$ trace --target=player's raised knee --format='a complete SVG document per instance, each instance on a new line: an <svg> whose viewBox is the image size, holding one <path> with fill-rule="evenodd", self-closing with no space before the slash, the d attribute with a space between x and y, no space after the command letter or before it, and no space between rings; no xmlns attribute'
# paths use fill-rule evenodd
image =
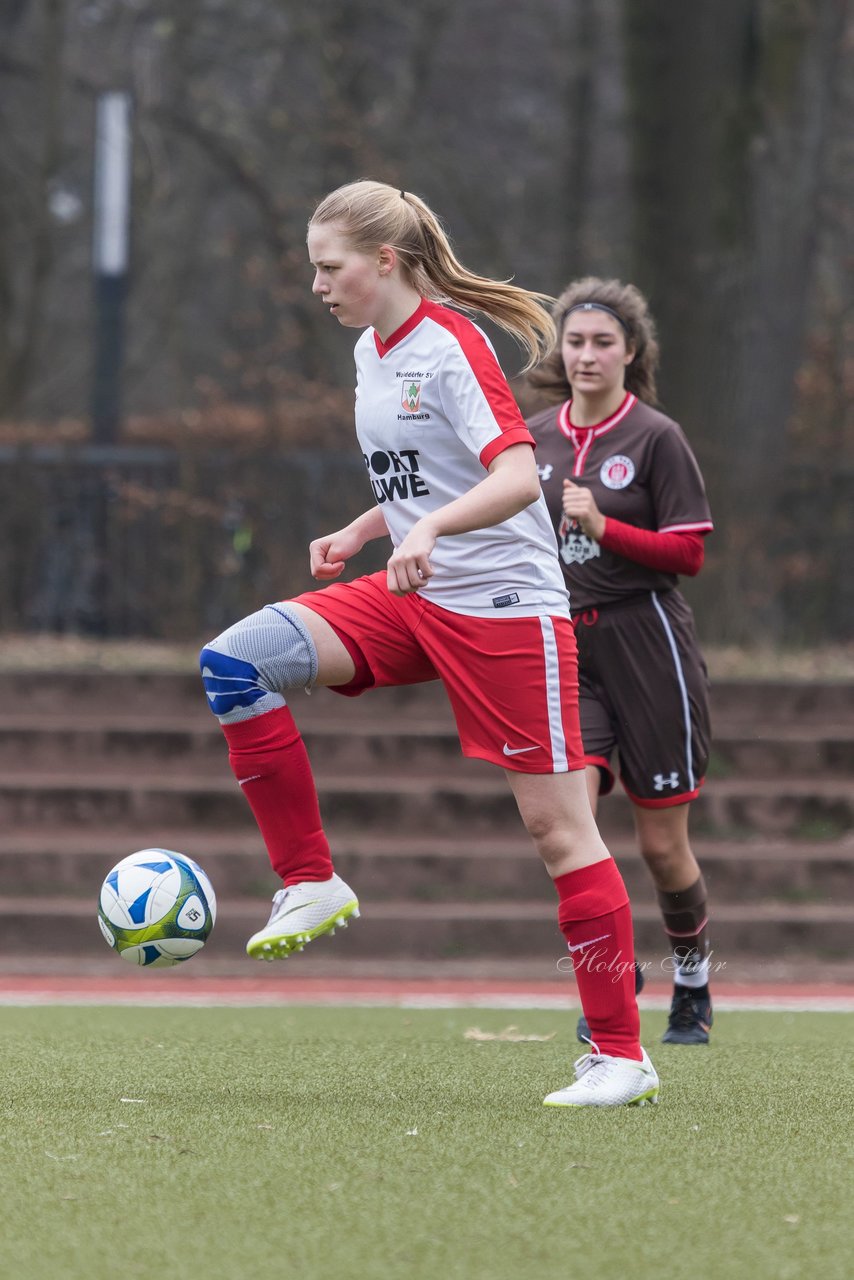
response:
<svg viewBox="0 0 854 1280"><path fill-rule="evenodd" d="M200 666L202 679L212 712L219 717L230 715L238 710L248 711L253 705L269 694L270 690L264 687L261 674L253 663L235 657L217 647L217 641L213 641L200 652Z"/></svg>
<svg viewBox="0 0 854 1280"><path fill-rule="evenodd" d="M235 624L205 646L200 655L201 672L211 711L225 723L264 713L284 704L283 693L291 689L310 687L317 674L317 654L310 634L301 619L285 605L270 605Z"/></svg>

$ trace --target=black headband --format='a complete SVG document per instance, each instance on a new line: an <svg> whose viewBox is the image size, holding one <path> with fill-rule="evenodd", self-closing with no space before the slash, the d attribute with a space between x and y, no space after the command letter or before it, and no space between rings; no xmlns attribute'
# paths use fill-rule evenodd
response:
<svg viewBox="0 0 854 1280"><path fill-rule="evenodd" d="M606 313L612 316L620 325L628 337L632 336L629 326L623 318L613 309L608 305L598 302L579 302L570 307L565 313L563 319L563 323L573 312L581 310L584 311L598 310Z"/></svg>

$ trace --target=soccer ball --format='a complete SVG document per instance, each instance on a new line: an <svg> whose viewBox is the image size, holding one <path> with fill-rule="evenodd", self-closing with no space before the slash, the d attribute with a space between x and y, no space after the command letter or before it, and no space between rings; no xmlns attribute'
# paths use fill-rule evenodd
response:
<svg viewBox="0 0 854 1280"><path fill-rule="evenodd" d="M106 876L100 891L98 922L105 940L127 962L145 967L172 966L188 959L203 947L214 925L216 916L216 897L209 878L197 863L185 855L168 850L153 848L138 851L121 860Z"/></svg>

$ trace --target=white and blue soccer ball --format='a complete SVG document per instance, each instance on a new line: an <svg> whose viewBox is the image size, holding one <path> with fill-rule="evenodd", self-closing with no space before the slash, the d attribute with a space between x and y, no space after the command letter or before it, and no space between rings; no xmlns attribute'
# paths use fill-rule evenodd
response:
<svg viewBox="0 0 854 1280"><path fill-rule="evenodd" d="M210 879L197 863L185 855L165 849L149 848L132 853L112 868L101 886L98 913L99 926L107 943L127 962L146 967L171 966L187 960L204 946L216 920L216 898Z"/></svg>

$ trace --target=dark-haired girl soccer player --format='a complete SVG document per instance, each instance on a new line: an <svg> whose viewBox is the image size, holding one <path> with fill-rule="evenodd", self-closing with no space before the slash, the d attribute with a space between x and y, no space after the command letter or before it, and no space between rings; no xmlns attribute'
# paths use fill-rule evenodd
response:
<svg viewBox="0 0 854 1280"><path fill-rule="evenodd" d="M571 600L579 653L581 725L588 787L594 814L599 797L613 788L612 757L618 752L621 783L631 800L639 847L653 878L673 956L674 990L665 1043L707 1044L713 1015L708 985L707 899L704 881L688 840L689 809L704 779L710 738L706 669L697 641L691 610L677 589L678 574L696 575L704 560L704 537L713 528L701 473L681 428L655 408L658 344L646 301L635 286L591 277L570 283L553 308L558 334L554 350L530 376L531 382L559 403L528 420ZM579 1039L589 1034L582 1018Z"/></svg>
<svg viewBox="0 0 854 1280"><path fill-rule="evenodd" d="M356 895L334 872L305 748L283 694L319 684L351 697L369 688L441 679L450 697L464 754L485 759L505 770L521 816L557 888L560 926L572 954L594 1050L576 1063L576 1080L544 1100L554 1106L612 1106L656 1099L659 1079L641 1044L634 986L631 912L622 878L598 833L587 796L577 710L576 652L566 592L529 435L485 334L446 302L484 313L519 339L533 360L554 342L554 328L541 296L470 273L457 260L439 220L419 197L376 182L359 181L336 190L321 202L310 219L307 239L316 295L340 324L364 330L356 345L356 430L378 505L310 545L310 572L330 586L263 609L228 629L204 649L200 661L209 701L225 732L231 766L258 822L274 867L283 879L268 922L246 945L251 957L284 957L359 913ZM386 571L347 582L332 582L368 540L383 537L393 543ZM598 964L584 965L585 952L593 948Z"/></svg>

